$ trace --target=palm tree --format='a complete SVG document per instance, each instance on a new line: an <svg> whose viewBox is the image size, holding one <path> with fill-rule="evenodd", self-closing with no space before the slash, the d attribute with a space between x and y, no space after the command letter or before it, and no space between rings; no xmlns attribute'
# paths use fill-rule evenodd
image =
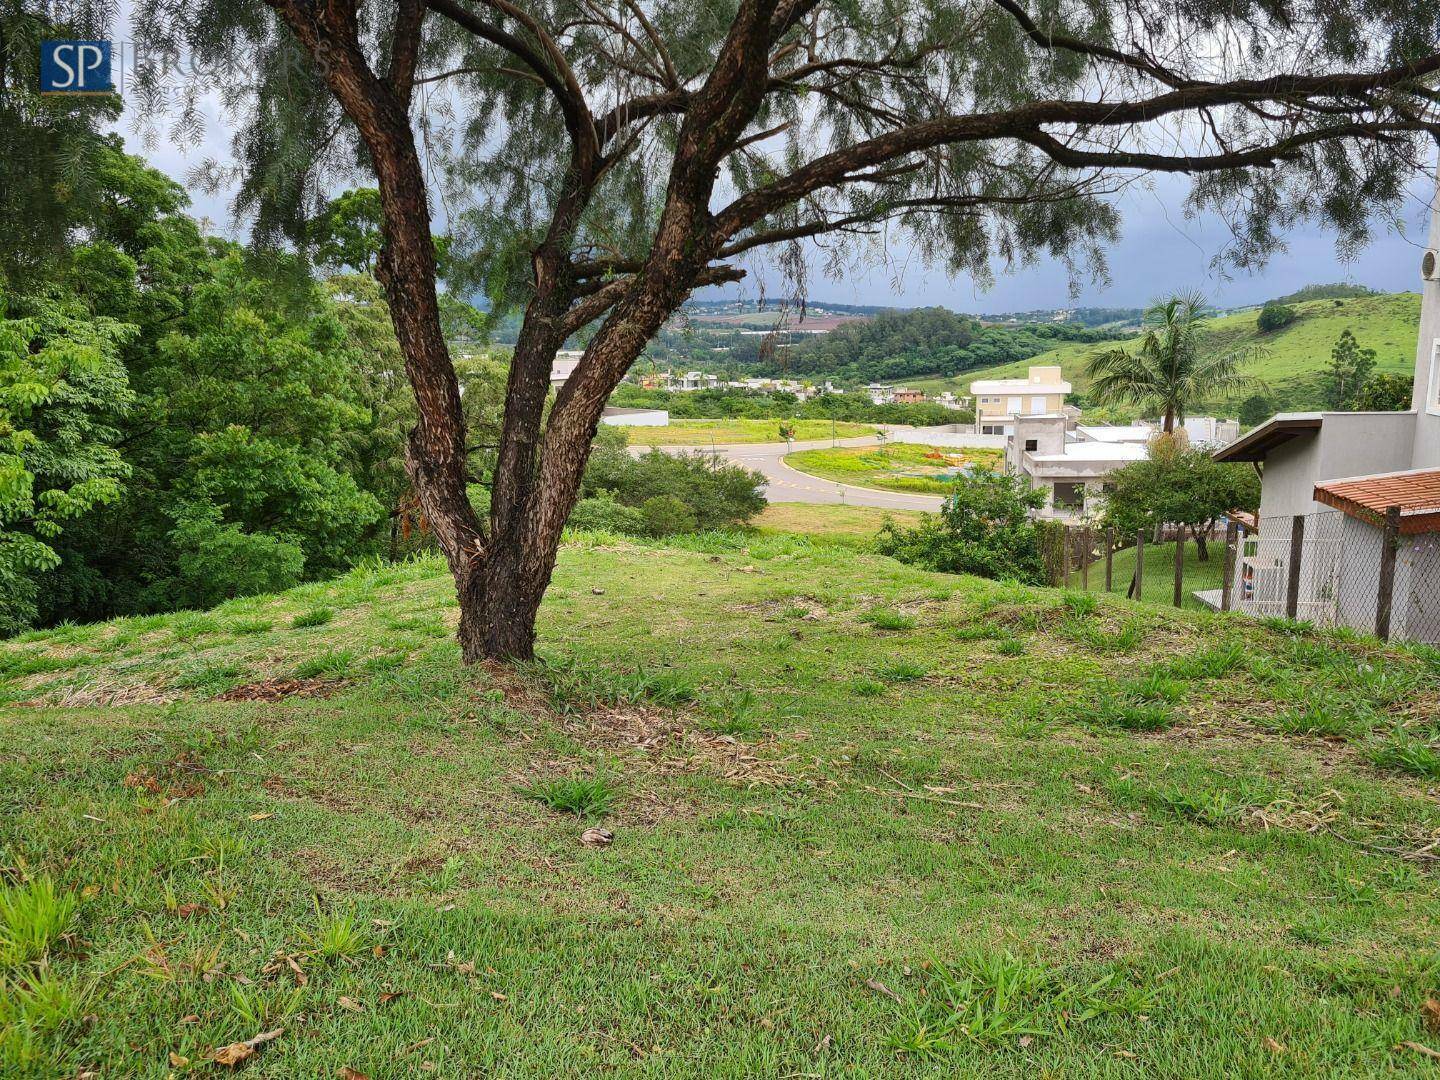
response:
<svg viewBox="0 0 1440 1080"><path fill-rule="evenodd" d="M1209 303L1203 295L1192 293L1155 301L1144 315L1149 328L1133 352L1118 347L1092 354L1085 365L1093 399L1102 404L1133 405L1155 409L1163 414L1163 432L1173 433L1177 421L1183 423L1187 409L1202 401L1215 401L1258 382L1241 369L1265 352L1259 345L1203 354L1198 341L1199 322Z"/></svg>

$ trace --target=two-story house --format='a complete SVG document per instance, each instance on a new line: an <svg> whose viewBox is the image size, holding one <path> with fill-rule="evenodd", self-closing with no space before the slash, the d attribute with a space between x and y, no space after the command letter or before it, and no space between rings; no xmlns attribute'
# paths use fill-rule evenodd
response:
<svg viewBox="0 0 1440 1080"><path fill-rule="evenodd" d="M1029 368L1026 379L975 380L970 386L976 413L975 430L977 434L1013 435L1015 418L1022 416L1073 414L1078 416L1078 410L1065 407L1065 399L1072 389L1059 366L1039 366Z"/></svg>

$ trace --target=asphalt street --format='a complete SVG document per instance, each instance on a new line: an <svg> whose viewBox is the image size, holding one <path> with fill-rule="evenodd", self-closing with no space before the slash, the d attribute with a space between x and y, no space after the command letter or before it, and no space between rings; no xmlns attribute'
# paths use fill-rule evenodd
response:
<svg viewBox="0 0 1440 1080"><path fill-rule="evenodd" d="M766 478L766 497L772 503L822 503L856 505L898 510L939 511L942 497L899 493L836 483L801 472L786 464L783 459L790 452L832 447L832 440L796 441L793 446L783 443L719 444L712 447L721 458L761 473ZM873 437L838 439L839 446L856 447L879 445L878 440ZM709 446L661 447L662 451L671 453L710 450ZM631 452L642 453L648 451L649 447L633 447Z"/></svg>

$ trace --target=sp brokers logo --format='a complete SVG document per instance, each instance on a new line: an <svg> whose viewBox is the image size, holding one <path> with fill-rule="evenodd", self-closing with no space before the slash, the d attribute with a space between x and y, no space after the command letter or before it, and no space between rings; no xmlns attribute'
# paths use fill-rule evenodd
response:
<svg viewBox="0 0 1440 1080"><path fill-rule="evenodd" d="M40 93L48 95L102 95L114 92L111 58L111 41L50 40L41 42L40 65Z"/></svg>

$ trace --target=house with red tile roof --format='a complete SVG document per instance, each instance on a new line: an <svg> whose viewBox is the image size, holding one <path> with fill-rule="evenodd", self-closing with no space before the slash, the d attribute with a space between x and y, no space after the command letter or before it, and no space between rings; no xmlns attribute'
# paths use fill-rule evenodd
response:
<svg viewBox="0 0 1440 1080"><path fill-rule="evenodd" d="M1300 515L1310 523L1300 527L1306 554L1301 561L1299 615L1369 630L1376 628L1377 587L1388 512L1395 516L1394 633L1419 641L1440 641L1440 198L1432 209L1428 246L1419 263L1421 306L1412 405L1406 412L1327 412L1281 413L1215 453L1218 460L1255 463L1263 475L1257 532L1253 529L1240 556L1238 590L1240 608L1270 615L1290 585L1291 522Z"/></svg>

